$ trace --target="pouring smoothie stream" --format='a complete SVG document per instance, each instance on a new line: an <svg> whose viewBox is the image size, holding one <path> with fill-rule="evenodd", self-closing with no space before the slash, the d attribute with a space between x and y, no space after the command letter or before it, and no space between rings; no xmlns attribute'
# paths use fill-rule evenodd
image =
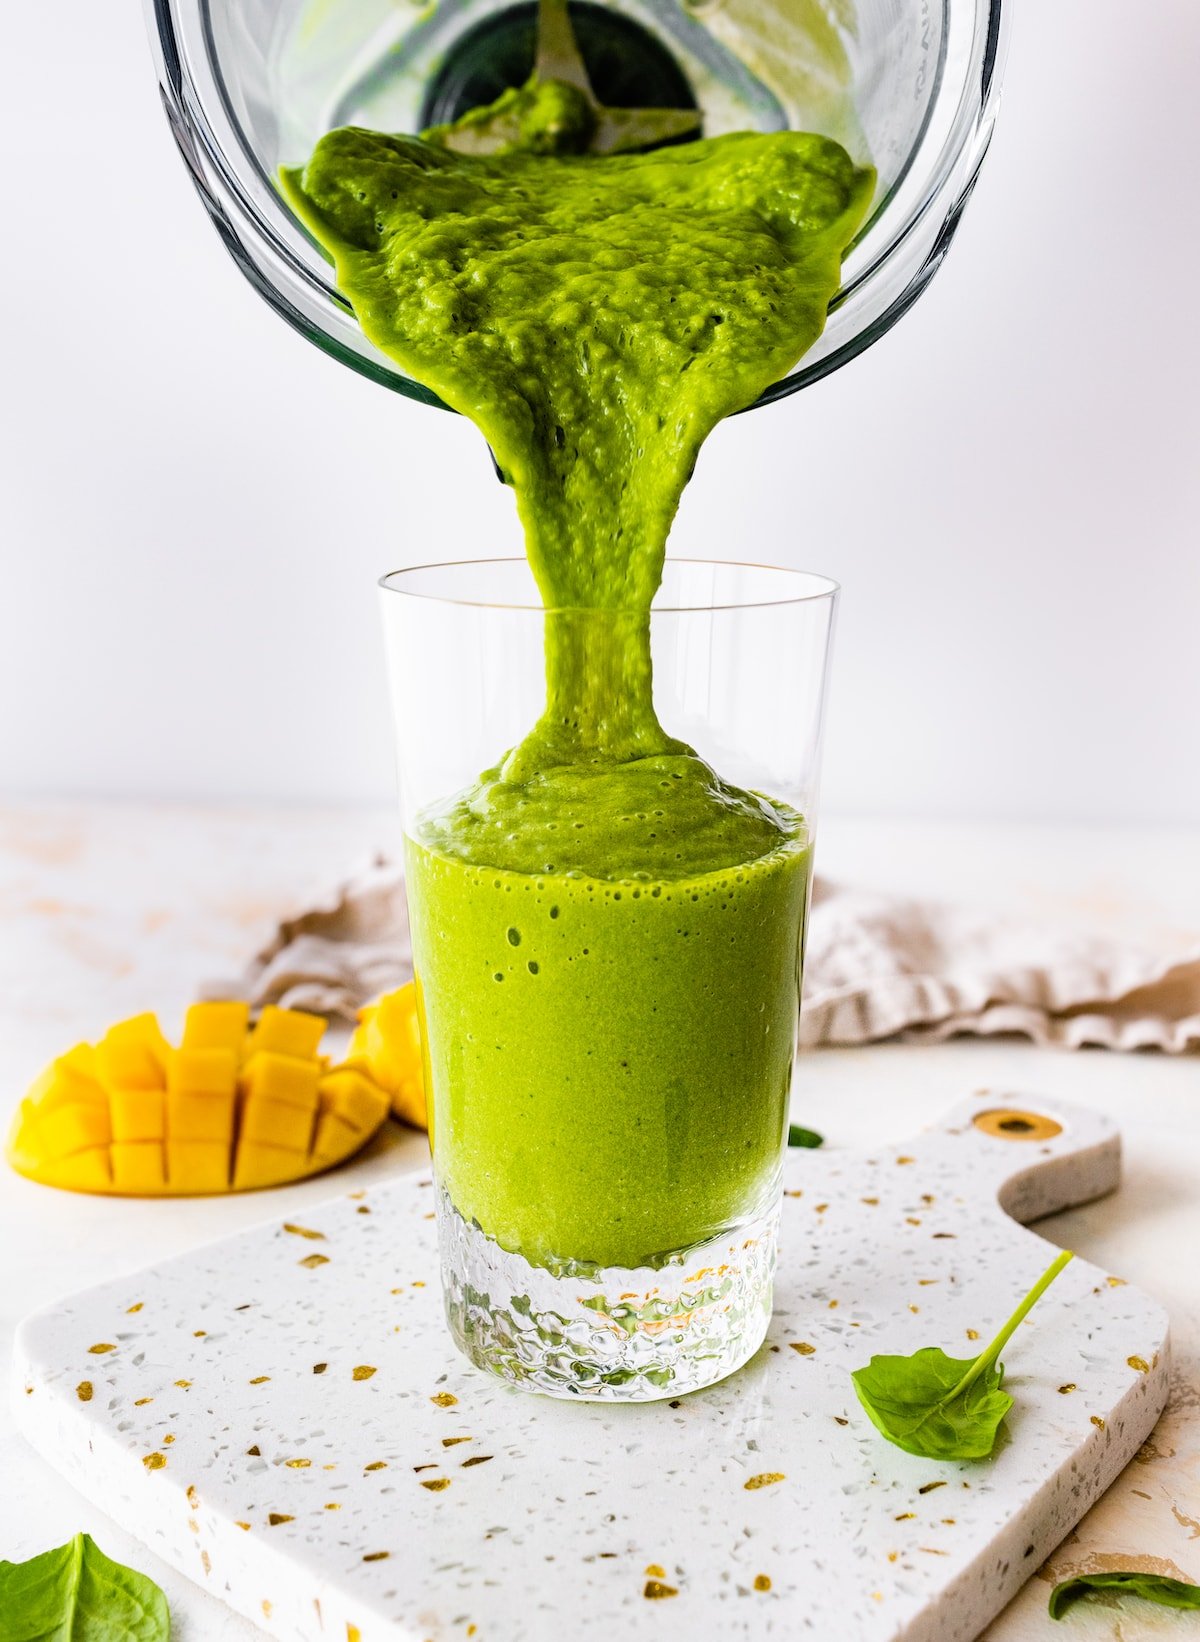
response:
<svg viewBox="0 0 1200 1642"><path fill-rule="evenodd" d="M845 251L868 208L875 180L835 143L808 133L737 134L648 153L601 158L521 152L470 158L414 138L345 127L323 138L306 166L283 174L287 199L334 261L339 285L371 340L480 428L515 496L544 607L545 707L540 720L471 787L422 812L405 844L443 1237L487 1242L481 1257L559 1273L659 1271L740 1227L755 1228L778 1200L811 848L804 818L784 803L731 785L657 719L653 701L649 620L672 520L706 434L787 372L821 332ZM479 1344L479 1295L467 1281L449 1306L460 1344L493 1368L497 1357ZM620 1365L584 1386L541 1382L515 1354L498 1366L545 1389L603 1394L635 1376ZM640 1395L680 1388L666 1370ZM648 1300L642 1320L675 1326Z"/></svg>

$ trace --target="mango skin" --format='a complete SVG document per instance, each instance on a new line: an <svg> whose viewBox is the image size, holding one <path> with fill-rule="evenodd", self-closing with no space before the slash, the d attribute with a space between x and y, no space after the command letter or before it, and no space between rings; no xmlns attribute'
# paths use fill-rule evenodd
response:
<svg viewBox="0 0 1200 1642"><path fill-rule="evenodd" d="M229 1001L194 1005L188 1012L180 1048L171 1048L152 1013L115 1024L98 1045L79 1044L50 1064L31 1085L14 1116L5 1156L15 1171L42 1184L80 1192L139 1197L210 1195L266 1188L304 1178L346 1162L375 1134L388 1115L390 1097L360 1056L333 1067L317 1052L325 1024L319 1016L267 1006L251 1028L248 1003Z"/></svg>
<svg viewBox="0 0 1200 1642"><path fill-rule="evenodd" d="M415 980L380 998L377 1004L359 1010L357 1027L349 1047L349 1059L360 1059L377 1085L389 1094L393 1116L416 1128L429 1129L423 1063L418 986Z"/></svg>

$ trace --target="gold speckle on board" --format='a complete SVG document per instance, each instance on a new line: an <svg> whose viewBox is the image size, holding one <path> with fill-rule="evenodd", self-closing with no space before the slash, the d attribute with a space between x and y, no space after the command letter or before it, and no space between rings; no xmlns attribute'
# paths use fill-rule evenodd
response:
<svg viewBox="0 0 1200 1642"><path fill-rule="evenodd" d="M973 1328L969 1328L965 1331L967 1340L977 1341L980 1337L979 1332Z"/></svg>
<svg viewBox="0 0 1200 1642"><path fill-rule="evenodd" d="M771 1579L765 1574L761 1573L756 1575L753 1583L753 1587L756 1591L764 1593L771 1591Z"/></svg>
<svg viewBox="0 0 1200 1642"><path fill-rule="evenodd" d="M283 1223L282 1231L310 1240L326 1240L325 1235L322 1231L306 1227L293 1223Z"/></svg>
<svg viewBox="0 0 1200 1642"><path fill-rule="evenodd" d="M453 1406L457 1404L458 1400L454 1394L447 1392L440 1392L433 1395L430 1400L437 1406L444 1408Z"/></svg>
<svg viewBox="0 0 1200 1642"><path fill-rule="evenodd" d="M921 1200L924 1205L928 1207L933 1205L935 1201L934 1195L930 1193L923 1193L921 1196Z"/></svg>
<svg viewBox="0 0 1200 1642"><path fill-rule="evenodd" d="M235 1521L235 1526L244 1531L250 1531L252 1525L248 1522L242 1521Z"/></svg>
<svg viewBox="0 0 1200 1642"><path fill-rule="evenodd" d="M888 1553L888 1561L893 1563L898 1559L899 1553L896 1551L892 1551Z"/></svg>
<svg viewBox="0 0 1200 1642"><path fill-rule="evenodd" d="M389 1290L391 1295L398 1295L404 1292L402 1285L401 1287L395 1287Z"/></svg>
<svg viewBox="0 0 1200 1642"><path fill-rule="evenodd" d="M253 1385L257 1385L268 1382L272 1378L268 1375L260 1375L250 1379L249 1384Z"/></svg>
<svg viewBox="0 0 1200 1642"><path fill-rule="evenodd" d="M1059 1394L1065 1395L1073 1392L1078 1388L1075 1382L1067 1382L1058 1387Z"/></svg>
<svg viewBox="0 0 1200 1642"><path fill-rule="evenodd" d="M847 1418L839 1416L833 1416L835 1423L843 1427L848 1426L849 1422Z"/></svg>
<svg viewBox="0 0 1200 1642"><path fill-rule="evenodd" d="M376 1367L369 1365L356 1365L352 1371L352 1379L357 1382L368 1380L376 1373Z"/></svg>
<svg viewBox="0 0 1200 1642"><path fill-rule="evenodd" d="M101 1355L109 1353L117 1349L114 1343L101 1342L92 1345L88 1349L89 1354L96 1355Z"/></svg>
<svg viewBox="0 0 1200 1642"><path fill-rule="evenodd" d="M193 1330L193 1338L203 1338L207 1337L207 1331L202 1329Z"/></svg>
<svg viewBox="0 0 1200 1642"><path fill-rule="evenodd" d="M800 1189L789 1189L784 1191L783 1196L790 1198L801 1198L804 1192Z"/></svg>
<svg viewBox="0 0 1200 1642"><path fill-rule="evenodd" d="M1106 1423L1105 1419L1099 1416L1093 1415L1090 1418L1090 1422L1100 1430L1106 1429Z"/></svg>
<svg viewBox="0 0 1200 1642"><path fill-rule="evenodd" d="M288 1468L299 1469L309 1468L311 1465L311 1459L298 1457L287 1460L285 1463Z"/></svg>
<svg viewBox="0 0 1200 1642"><path fill-rule="evenodd" d="M880 1201L878 1197L872 1196L862 1197L859 1201L868 1206L878 1206Z"/></svg>
<svg viewBox="0 0 1200 1642"><path fill-rule="evenodd" d="M256 1444L248 1448L246 1452L249 1457L261 1457L261 1448Z"/></svg>
<svg viewBox="0 0 1200 1642"><path fill-rule="evenodd" d="M142 1462L147 1471L157 1471L166 1467L167 1461L165 1454L156 1451L144 1456Z"/></svg>
<svg viewBox="0 0 1200 1642"><path fill-rule="evenodd" d="M358 1206L356 1212L361 1215L367 1215L371 1213L371 1209L366 1204Z"/></svg>
<svg viewBox="0 0 1200 1642"><path fill-rule="evenodd" d="M367 1563L380 1561L388 1559L390 1554L387 1550L363 1554L362 1561Z"/></svg>
<svg viewBox="0 0 1200 1642"><path fill-rule="evenodd" d="M938 1548L924 1546L917 1549L926 1554L941 1556L948 1556L950 1553L946 1550Z"/></svg>
<svg viewBox="0 0 1200 1642"><path fill-rule="evenodd" d="M919 1487L918 1492L921 1495L925 1495L947 1485L945 1479L938 1479L927 1483Z"/></svg>
<svg viewBox="0 0 1200 1642"><path fill-rule="evenodd" d="M211 1570L211 1559L207 1550L202 1550L200 1559L203 1570L206 1575L210 1574Z"/></svg>
<svg viewBox="0 0 1200 1642"><path fill-rule="evenodd" d="M76 1389L78 1399L82 1402L87 1402L91 1400L93 1395L93 1387L92 1382L85 1380L79 1383Z"/></svg>
<svg viewBox="0 0 1200 1642"><path fill-rule="evenodd" d="M310 1269L314 1269L323 1265L329 1262L329 1257L325 1255L317 1253L312 1253L302 1258L298 1263L301 1266Z"/></svg>
<svg viewBox="0 0 1200 1642"><path fill-rule="evenodd" d="M839 1303L837 1299L833 1299L828 1302L828 1309L837 1309Z"/></svg>
<svg viewBox="0 0 1200 1642"><path fill-rule="evenodd" d="M361 1189L348 1194L350 1201L358 1201L364 1199L367 1194L365 1189Z"/></svg>
<svg viewBox="0 0 1200 1642"><path fill-rule="evenodd" d="M1113 1287L1125 1286L1127 1280L1113 1275L1106 1276L1106 1282L1108 1286Z"/></svg>
<svg viewBox="0 0 1200 1642"><path fill-rule="evenodd" d="M678 1589L657 1579L647 1579L643 1591L644 1598L651 1600L657 1600L671 1598L678 1595Z"/></svg>
<svg viewBox="0 0 1200 1642"><path fill-rule="evenodd" d="M425 1280L413 1280L411 1286L414 1288L418 1288L423 1289L426 1285ZM433 1218L430 1216L426 1218Z"/></svg>
<svg viewBox="0 0 1200 1642"><path fill-rule="evenodd" d="M826 1213L830 1205L827 1203L822 1203L814 1206L814 1212L821 1214Z"/></svg>
<svg viewBox="0 0 1200 1642"><path fill-rule="evenodd" d="M665 1578L665 1570L662 1566L655 1563L648 1564L644 1570L646 1577L656 1578L660 1579Z"/></svg>
<svg viewBox="0 0 1200 1642"><path fill-rule="evenodd" d="M462 1461L462 1468L468 1468L483 1464L492 1460L495 1457L491 1455L474 1455Z"/></svg>
<svg viewBox="0 0 1200 1642"><path fill-rule="evenodd" d="M901 1155L896 1158L896 1164L899 1166L911 1165L916 1161L914 1157L906 1155Z"/></svg>
<svg viewBox="0 0 1200 1642"><path fill-rule="evenodd" d="M341 1504L338 1502L327 1502L324 1506L325 1511L336 1511L342 1508Z"/></svg>
<svg viewBox="0 0 1200 1642"><path fill-rule="evenodd" d="M1147 1374L1150 1372L1150 1366L1145 1359L1138 1355L1131 1355L1126 1360L1129 1367L1140 1373Z"/></svg>
<svg viewBox="0 0 1200 1642"><path fill-rule="evenodd" d="M882 1602L884 1600L882 1592L878 1591L871 1592L872 1599L878 1602Z"/></svg>
<svg viewBox="0 0 1200 1642"><path fill-rule="evenodd" d="M321 1362L313 1365L312 1371L314 1375L320 1375L325 1373L328 1366L327 1362Z"/></svg>
<svg viewBox="0 0 1200 1642"><path fill-rule="evenodd" d="M792 1349L802 1356L809 1356L815 1353L816 1347L810 1343L805 1341L789 1342Z"/></svg>
<svg viewBox="0 0 1200 1642"><path fill-rule="evenodd" d="M363 1469L367 1472L375 1472L387 1468L387 1462L381 1461L368 1463Z"/></svg>
<svg viewBox="0 0 1200 1642"><path fill-rule="evenodd" d="M894 1520L899 1521L911 1520L915 1518L916 1512L909 1511L897 1515Z"/></svg>
<svg viewBox="0 0 1200 1642"><path fill-rule="evenodd" d="M326 1471L331 1471L337 1468L337 1462L331 1462L323 1464L322 1469Z"/></svg>
<svg viewBox="0 0 1200 1642"><path fill-rule="evenodd" d="M945 1517L941 1519L942 1525L956 1525L956 1519L952 1517Z"/></svg>
<svg viewBox="0 0 1200 1642"><path fill-rule="evenodd" d="M192 1509L197 1509L200 1502L198 1493L194 1485L189 1485L186 1491L186 1498L189 1505Z"/></svg>
<svg viewBox="0 0 1200 1642"><path fill-rule="evenodd" d="M262 1599L261 1604L262 1613L265 1618L270 1618L272 1613L272 1603L267 1599Z"/></svg>
<svg viewBox="0 0 1200 1642"><path fill-rule="evenodd" d="M195 1518L189 1518L187 1522L187 1526L190 1532L195 1535L199 1533L199 1525Z"/></svg>
<svg viewBox="0 0 1200 1642"><path fill-rule="evenodd" d="M908 1307L910 1313L918 1314L920 1309L918 1305L910 1303Z"/></svg>
<svg viewBox="0 0 1200 1642"><path fill-rule="evenodd" d="M295 1520L292 1515L276 1512L270 1512L268 1515L268 1521L269 1525L274 1526L280 1525Z"/></svg>
<svg viewBox="0 0 1200 1642"><path fill-rule="evenodd" d="M162 1439L164 1446L168 1446L174 1443L176 1439L174 1433L167 1433Z"/></svg>
<svg viewBox="0 0 1200 1642"><path fill-rule="evenodd" d="M763 1472L750 1477L743 1483L743 1488L748 1491L756 1490L785 1480L785 1474L776 1472Z"/></svg>
<svg viewBox="0 0 1200 1642"><path fill-rule="evenodd" d="M441 1442L444 1447L450 1447L473 1440L470 1436L451 1436L449 1437L442 1437Z"/></svg>
<svg viewBox="0 0 1200 1642"><path fill-rule="evenodd" d="M192 1383L190 1379L179 1379L174 1382L176 1387L184 1389L189 1389Z"/></svg>
<svg viewBox="0 0 1200 1642"><path fill-rule="evenodd" d="M128 1307L126 1311L127 1316L140 1312L143 1308L143 1302L137 1302Z"/></svg>
<svg viewBox="0 0 1200 1642"><path fill-rule="evenodd" d="M438 1478L436 1479L422 1479L420 1485L424 1488L432 1492L439 1492L449 1487L451 1479L447 1478Z"/></svg>
<svg viewBox="0 0 1200 1642"><path fill-rule="evenodd" d="M144 1397L142 1398L136 1399L133 1406L138 1407L147 1405L155 1400L151 1397Z"/></svg>
<svg viewBox="0 0 1200 1642"><path fill-rule="evenodd" d="M346 1626L346 1642L361 1642L361 1633L358 1627L347 1621Z"/></svg>

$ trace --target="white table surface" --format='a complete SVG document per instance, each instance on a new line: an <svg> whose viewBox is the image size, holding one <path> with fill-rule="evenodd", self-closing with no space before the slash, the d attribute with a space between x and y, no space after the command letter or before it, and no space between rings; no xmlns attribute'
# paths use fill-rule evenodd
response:
<svg viewBox="0 0 1200 1642"><path fill-rule="evenodd" d="M794 1112L836 1144L909 1134L979 1087L1058 1095L1108 1112L1125 1135L1125 1183L1114 1197L1041 1223L1040 1231L1156 1294L1172 1313L1176 1383L1171 1407L1139 1458L987 1633L988 1642L1200 1636L1200 1616L1138 1606L1077 1608L1065 1627L1048 1621L1049 1583L1090 1558L1114 1567L1157 1557L1165 1571L1200 1582L1200 1059L1042 1051L1018 1041L817 1051L801 1062ZM279 918L370 851L395 845L398 824L387 811L31 804L0 809L0 1120L48 1058L123 1016L153 1007L171 1036L200 980L234 974ZM72 1291L269 1217L294 1217L332 1191L321 1179L266 1194L169 1202L106 1199L51 1192L0 1169L0 1558L20 1560L85 1529L112 1555L145 1570L168 1592L178 1642L248 1642L261 1633L143 1549L64 1483L16 1435L7 1412L11 1332L23 1314ZM1177 948L1200 932L1200 836L1184 831L851 821L834 817L824 822L818 869L842 880L1089 924ZM420 1162L425 1138L392 1125L331 1189L370 1182Z"/></svg>

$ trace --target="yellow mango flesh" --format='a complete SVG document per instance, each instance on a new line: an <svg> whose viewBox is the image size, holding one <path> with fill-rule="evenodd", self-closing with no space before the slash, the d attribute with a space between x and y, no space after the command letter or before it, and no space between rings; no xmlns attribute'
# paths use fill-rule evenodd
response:
<svg viewBox="0 0 1200 1642"><path fill-rule="evenodd" d="M331 1068L318 1051L325 1021L305 1012L266 1007L253 1029L244 1001L195 1004L188 1012L180 1048L171 1048L150 1013L116 1024L96 1046L80 1044L55 1061L35 1080L18 1108L5 1150L13 1169L40 1183L78 1191L141 1196L213 1194L279 1185L333 1167L356 1153L386 1120L390 1098L361 1057Z"/></svg>
<svg viewBox="0 0 1200 1642"><path fill-rule="evenodd" d="M350 1043L348 1061L361 1062L374 1082L389 1094L393 1115L412 1126L427 1129L428 1123L418 996L415 981L381 997L377 1004L359 1010L359 1024Z"/></svg>

